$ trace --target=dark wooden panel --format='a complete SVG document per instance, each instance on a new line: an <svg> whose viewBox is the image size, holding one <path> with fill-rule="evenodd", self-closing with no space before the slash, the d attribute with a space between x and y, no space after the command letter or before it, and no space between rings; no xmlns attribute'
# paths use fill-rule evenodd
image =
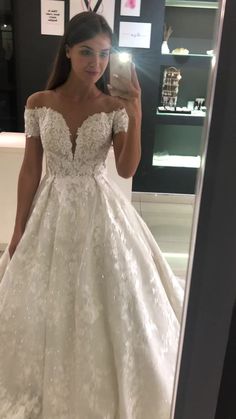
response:
<svg viewBox="0 0 236 419"><path fill-rule="evenodd" d="M24 129L23 120L23 115L25 103L28 96L36 91L44 89L61 36L55 36L41 35L41 25L40 0L27 1L29 0L14 0L14 29L15 51L17 82L18 126L18 130L21 131Z"/></svg>

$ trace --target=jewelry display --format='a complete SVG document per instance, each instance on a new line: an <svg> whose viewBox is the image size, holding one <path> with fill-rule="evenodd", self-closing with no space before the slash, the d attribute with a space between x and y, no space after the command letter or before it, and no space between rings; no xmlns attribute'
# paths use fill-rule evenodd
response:
<svg viewBox="0 0 236 419"><path fill-rule="evenodd" d="M162 91L162 105L165 107L172 107L176 108L179 88L179 81L180 81L182 77L181 78L180 70L174 67L170 67L166 69L165 69L163 78Z"/></svg>

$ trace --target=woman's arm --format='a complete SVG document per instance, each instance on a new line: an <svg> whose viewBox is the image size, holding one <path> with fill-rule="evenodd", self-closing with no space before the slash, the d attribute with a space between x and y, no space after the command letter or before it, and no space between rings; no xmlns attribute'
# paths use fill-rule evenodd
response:
<svg viewBox="0 0 236 419"><path fill-rule="evenodd" d="M125 108L129 118L128 130L126 134L124 131L113 136L113 143L117 170L119 175L125 178L132 177L136 172L141 156L141 120L142 116L141 105L141 91L135 70L133 65L132 70L131 83L124 78L120 77L121 81L124 86L124 91L119 91L119 101Z"/></svg>
<svg viewBox="0 0 236 419"><path fill-rule="evenodd" d="M127 133L123 132L116 134L113 138L113 144L117 171L120 176L126 178L132 177L135 173L139 164L141 156L141 123L138 118L129 116L129 122L128 129Z"/></svg>
<svg viewBox="0 0 236 419"><path fill-rule="evenodd" d="M17 207L15 223L15 230L23 233L31 206L41 178L42 170L42 163L43 151L41 143L38 137L32 137L30 138L26 138L26 142L25 151L23 162L20 171L18 180L17 197Z"/></svg>
<svg viewBox="0 0 236 419"><path fill-rule="evenodd" d="M12 239L9 248L11 257L20 239L24 232L30 209L41 178L42 171L43 149L40 137L26 137L26 141L24 157L18 178L17 195L17 206L14 230ZM29 98L27 102L27 108L35 108L34 99Z"/></svg>

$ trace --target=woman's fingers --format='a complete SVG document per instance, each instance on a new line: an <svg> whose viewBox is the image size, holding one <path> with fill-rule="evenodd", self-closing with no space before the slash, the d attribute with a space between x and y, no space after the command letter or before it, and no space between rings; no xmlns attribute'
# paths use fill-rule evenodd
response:
<svg viewBox="0 0 236 419"><path fill-rule="evenodd" d="M112 88L124 93L127 97L132 97L130 98L138 97L140 92L140 88L139 85L136 80L133 82L125 77L120 75L113 75L119 84L119 87L117 84L112 86ZM134 84L134 82L137 86L137 88Z"/></svg>
<svg viewBox="0 0 236 419"><path fill-rule="evenodd" d="M122 90L127 91L131 86L131 81L124 76L115 74L113 74L113 76L117 81L121 86L122 84Z"/></svg>
<svg viewBox="0 0 236 419"><path fill-rule="evenodd" d="M114 81L114 85L108 85L108 89L109 89L111 94L115 96L119 96L121 98L126 100L130 100L139 99L141 90L140 87L134 64L132 62L131 67L131 79L127 79L127 77L121 75L113 74L113 77L117 82Z"/></svg>
<svg viewBox="0 0 236 419"><path fill-rule="evenodd" d="M131 66L131 79L128 79L127 77L120 75L114 74L113 76L118 79L126 86L130 86L130 85L135 88L139 90L140 90L140 87L134 63L132 61Z"/></svg>

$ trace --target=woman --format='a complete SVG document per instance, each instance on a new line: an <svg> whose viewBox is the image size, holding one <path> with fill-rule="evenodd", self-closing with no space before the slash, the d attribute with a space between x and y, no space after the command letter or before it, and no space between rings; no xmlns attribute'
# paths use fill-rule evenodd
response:
<svg viewBox="0 0 236 419"><path fill-rule="evenodd" d="M107 179L104 164L109 148L113 144L118 173L126 178L134 174L140 159L140 132L141 118L140 89L134 67L131 82L122 79L123 88L118 99L109 95L103 82L109 61L112 33L104 18L92 12L77 14L70 22L61 43L47 90L33 94L27 101L25 115L26 149L18 184L18 200L15 227L12 239L1 260L0 309L0 418L9 419L169 419L178 338L183 289L172 273L147 227L132 206L115 186ZM41 182L43 151L47 162L46 174Z"/></svg>

